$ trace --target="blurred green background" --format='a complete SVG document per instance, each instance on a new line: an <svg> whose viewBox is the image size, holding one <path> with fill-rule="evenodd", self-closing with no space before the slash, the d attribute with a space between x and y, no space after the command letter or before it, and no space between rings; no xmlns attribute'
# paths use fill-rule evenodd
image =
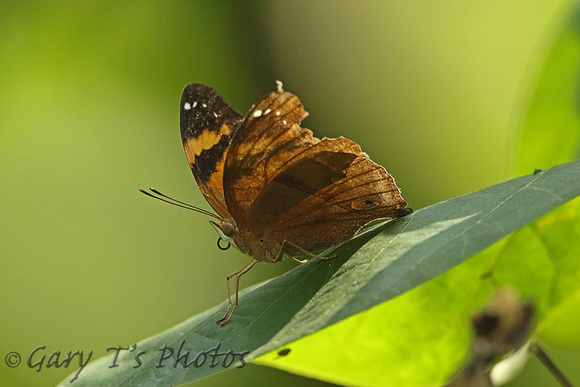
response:
<svg viewBox="0 0 580 387"><path fill-rule="evenodd" d="M217 236L205 217L146 198L137 189L152 186L185 201L208 208L193 179L182 150L178 125L179 98L186 83L201 82L215 87L233 107L244 114L281 79L286 89L298 95L311 115L302 123L320 137L348 136L395 177L411 207L416 209L517 176L518 131L525 108L551 46L570 16L573 2L560 0L467 2L463 1L322 1L175 1L167 2L145 1L25 1L0 3L0 356L16 350L24 360L17 369L0 362L0 385L54 385L77 368L32 370L24 364L29 352L39 345L46 345L44 353L93 350L93 360L105 354L107 346L126 346L157 333L225 300L225 275L244 265L249 259L235 251L221 252L216 247ZM202 381L196 385L321 385L325 384L252 364ZM259 264L243 278L242 287L279 275L295 266L292 261L274 265ZM530 375L546 375L546 371L532 362L521 385L528 385Z"/></svg>

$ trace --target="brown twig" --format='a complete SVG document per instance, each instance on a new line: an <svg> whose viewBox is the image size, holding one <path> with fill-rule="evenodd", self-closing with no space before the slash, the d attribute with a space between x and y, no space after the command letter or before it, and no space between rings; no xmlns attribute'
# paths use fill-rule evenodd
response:
<svg viewBox="0 0 580 387"><path fill-rule="evenodd" d="M555 364L550 358L547 353L543 350L537 342L532 341L530 344L529 349L543 364L552 374L558 381L562 386L567 387L573 387L572 383L567 379L563 373Z"/></svg>

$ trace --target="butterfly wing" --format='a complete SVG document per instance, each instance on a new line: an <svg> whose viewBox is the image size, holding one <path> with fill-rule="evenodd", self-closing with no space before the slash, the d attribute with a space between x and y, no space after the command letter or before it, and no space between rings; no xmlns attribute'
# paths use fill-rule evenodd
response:
<svg viewBox="0 0 580 387"><path fill-rule="evenodd" d="M287 240L308 251L314 251L339 244L349 239L365 224L374 219L395 217L398 211L406 206L392 177L380 166L370 160L353 141L343 138L321 140L313 137L312 132L299 126L300 121L308 115L297 97L288 92L274 92L262 99L249 114L232 141L226 162L224 185L226 201L231 212L239 226L246 227L259 236L265 235L281 242Z"/></svg>
<svg viewBox="0 0 580 387"><path fill-rule="evenodd" d="M224 195L223 184L223 178L225 157L232 138L240 126L244 117L233 109L213 88L203 84L189 84L183 91L180 108L180 126L183 145L188 162L200 189L206 199L218 214L225 218L230 218Z"/></svg>
<svg viewBox="0 0 580 387"><path fill-rule="evenodd" d="M340 244L350 239L365 224L375 219L396 217L406 205L393 179L384 168L370 160L353 141L343 138L324 140L307 151L312 154L294 163L286 170L274 178L256 201L256 207L266 208L275 206L284 210L277 216L268 218L261 212L253 213L254 223L267 224L268 233L279 239L286 239L308 251L316 251ZM289 188L295 191L308 192L315 191L295 204L281 205L275 203ZM336 149L336 151L322 150L318 148Z"/></svg>

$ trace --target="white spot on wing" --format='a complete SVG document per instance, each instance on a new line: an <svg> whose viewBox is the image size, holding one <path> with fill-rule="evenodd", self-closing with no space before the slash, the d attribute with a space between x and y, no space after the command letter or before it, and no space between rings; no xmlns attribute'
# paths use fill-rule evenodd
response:
<svg viewBox="0 0 580 387"><path fill-rule="evenodd" d="M276 113L276 116L280 116L281 115L280 111L276 111L275 115Z"/></svg>
<svg viewBox="0 0 580 387"><path fill-rule="evenodd" d="M192 106L194 109L197 105L197 101L195 101Z"/></svg>
<svg viewBox="0 0 580 387"><path fill-rule="evenodd" d="M205 109L207 106L204 102L202 105Z"/></svg>
<svg viewBox="0 0 580 387"><path fill-rule="evenodd" d="M284 120L282 121L285 126L287 123L287 122L288 121Z"/></svg>
<svg viewBox="0 0 580 387"><path fill-rule="evenodd" d="M264 115L266 115L270 113L271 111L272 110L268 108L265 112L264 110Z"/></svg>
<svg viewBox="0 0 580 387"><path fill-rule="evenodd" d="M186 102L183 107L184 107L185 110L190 110L191 108L191 106L189 102Z"/></svg>
<svg viewBox="0 0 580 387"><path fill-rule="evenodd" d="M260 117L262 114L262 110L259 109L257 110L253 113L253 117Z"/></svg>

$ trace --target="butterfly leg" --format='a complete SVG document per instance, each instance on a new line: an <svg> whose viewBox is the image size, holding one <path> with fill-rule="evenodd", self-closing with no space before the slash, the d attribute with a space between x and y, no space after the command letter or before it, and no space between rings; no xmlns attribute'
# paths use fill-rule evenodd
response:
<svg viewBox="0 0 580 387"><path fill-rule="evenodd" d="M281 259L286 247L291 247L301 252L305 255L307 255L311 258L300 260L293 256L290 257L300 264L306 263L309 259L313 258L326 259L331 259L337 257L334 255L328 257L316 255L312 253L305 250L299 246L287 240L284 240L277 256L275 262L277 262Z"/></svg>
<svg viewBox="0 0 580 387"><path fill-rule="evenodd" d="M240 277L252 268L257 261L256 259L252 259L249 263L240 269L232 273L226 277L227 290L228 298L229 303L227 308L226 313L222 318L216 321L217 324L224 325L231 319L238 304L239 283ZM235 303L232 303L229 281L234 275L236 278L236 286Z"/></svg>

